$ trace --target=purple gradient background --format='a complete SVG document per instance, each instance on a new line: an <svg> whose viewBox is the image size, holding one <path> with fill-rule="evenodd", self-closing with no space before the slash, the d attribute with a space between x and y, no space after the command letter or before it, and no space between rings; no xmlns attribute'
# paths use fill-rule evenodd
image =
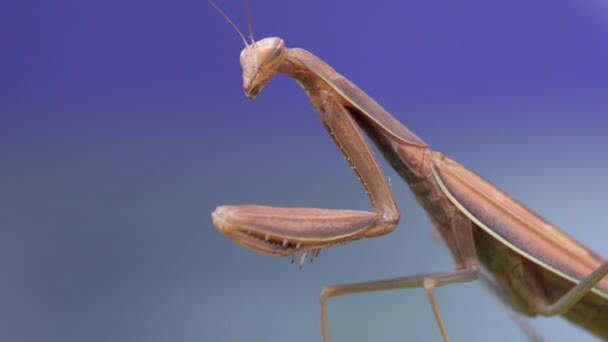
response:
<svg viewBox="0 0 608 342"><path fill-rule="evenodd" d="M356 178L325 134L299 85L280 74L253 105L243 95L238 57L243 44L230 26L204 1L23 1L0 4L0 286L0 341L320 341L317 297L323 285L451 269L449 253L432 239L430 224L400 179L383 162L402 212L402 223L391 235L321 252L320 259L298 271L288 260L259 255L240 248L213 229L209 214L218 204L243 203L365 209L370 207ZM608 105L608 5L602 1L565 0L459 1L272 1L251 2L255 37L282 36L288 46L306 47L353 81L431 145L477 171L603 255L608 255L606 192ZM436 341L441 339L423 290L402 290L343 297L330 301L329 314L334 341ZM478 283L445 287L436 292L453 341L518 341L524 338L506 312ZM535 319L532 323L549 341L595 340L591 336L561 319ZM241 1L223 1L218 4L243 28L247 28Z"/></svg>

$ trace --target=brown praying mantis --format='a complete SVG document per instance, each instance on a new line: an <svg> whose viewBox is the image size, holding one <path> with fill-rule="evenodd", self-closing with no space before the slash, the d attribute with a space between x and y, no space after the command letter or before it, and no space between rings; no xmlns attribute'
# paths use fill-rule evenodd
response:
<svg viewBox="0 0 608 342"><path fill-rule="evenodd" d="M608 277L608 261L563 232L475 173L441 153L430 149L427 144L398 121L360 89L310 52L297 48L287 48L281 38L273 37L254 42L249 21L251 45L221 10L209 0L236 29L246 44L239 59L243 70L243 87L248 98L253 101L276 73L284 73L296 80L308 95L323 125L358 177L370 200L374 212L309 208L290 208L255 205L231 205L218 207L212 214L214 225L224 234L238 244L256 252L273 256L292 256L292 263L300 256L299 265L318 256L320 250L390 233L398 224L400 215L389 185L364 135L368 136L389 163L406 182L436 228L437 234L449 249L454 259L455 270L325 287L320 294L321 327L324 340L330 341L326 304L330 297L360 292L419 287L425 289L444 340L449 341L449 337L434 295L434 289L441 286L481 279L488 282L495 293L516 312L527 317L562 315L575 324L604 339L608 339Z"/></svg>

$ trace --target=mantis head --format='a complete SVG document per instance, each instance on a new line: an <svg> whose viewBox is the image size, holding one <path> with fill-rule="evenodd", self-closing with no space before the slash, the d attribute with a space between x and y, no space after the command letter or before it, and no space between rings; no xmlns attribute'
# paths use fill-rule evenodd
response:
<svg viewBox="0 0 608 342"><path fill-rule="evenodd" d="M270 79L276 74L281 63L285 55L285 45L283 39L276 37L269 37L246 46L242 51L240 57L240 61L243 71L243 85L246 95L250 100L254 100L259 94Z"/></svg>
<svg viewBox="0 0 608 342"><path fill-rule="evenodd" d="M234 23L212 0L207 0L233 27L243 40L245 47L242 51L240 57L240 61L243 71L243 84L246 95L250 100L254 100L259 94L267 83L277 72L285 55L286 48L282 39L277 37L269 37L256 42L253 37L249 12L248 1L245 1L251 44L248 43L246 38Z"/></svg>

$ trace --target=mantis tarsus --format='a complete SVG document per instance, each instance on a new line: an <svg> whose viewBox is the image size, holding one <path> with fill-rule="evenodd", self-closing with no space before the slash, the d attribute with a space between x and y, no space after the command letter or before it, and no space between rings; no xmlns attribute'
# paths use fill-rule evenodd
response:
<svg viewBox="0 0 608 342"><path fill-rule="evenodd" d="M408 184L420 205L426 210L439 235L451 251L455 264L455 270L359 283L330 286L323 289L320 298L322 334L325 341L330 341L326 305L328 298L351 293L413 287L421 287L426 290L438 325L445 340L449 338L433 293L436 287L488 277L497 294L516 312L526 316L560 315L601 338L608 339L608 279L603 279L608 273L608 262L473 172L441 153L430 149L427 144L399 122L356 86L307 50L285 47L282 39L274 37L248 43L241 33L246 46L240 55L245 93L250 100L255 99L270 79L279 72L294 78L307 93L324 127L358 176L371 202L373 212L308 208L283 208L254 205L234 205L218 207L212 214L213 223L221 232L239 244L256 252L274 256L292 256L292 263L300 256L299 265L318 256L320 249L342 245L363 238L375 237L391 232L398 224L400 215L385 177L364 135L370 138L395 170Z"/></svg>

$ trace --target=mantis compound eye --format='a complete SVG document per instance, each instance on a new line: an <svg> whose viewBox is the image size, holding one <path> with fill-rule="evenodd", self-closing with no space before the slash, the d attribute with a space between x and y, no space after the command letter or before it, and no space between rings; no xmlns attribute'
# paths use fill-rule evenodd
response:
<svg viewBox="0 0 608 342"><path fill-rule="evenodd" d="M285 49L284 41L280 38L276 37L269 37L271 38L266 38L256 43L259 46L258 51L258 60L260 65L260 69L275 68L281 60L283 56Z"/></svg>

